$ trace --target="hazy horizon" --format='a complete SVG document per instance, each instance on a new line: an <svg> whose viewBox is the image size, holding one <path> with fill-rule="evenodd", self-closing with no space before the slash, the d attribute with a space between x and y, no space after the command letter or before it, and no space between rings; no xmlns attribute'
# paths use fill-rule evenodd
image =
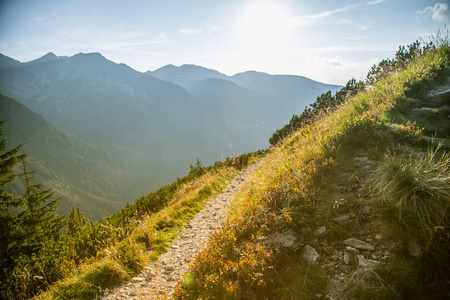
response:
<svg viewBox="0 0 450 300"><path fill-rule="evenodd" d="M70 56L80 53L99 52L111 61L125 64L141 72L152 71L168 64L176 65L195 64L230 75L249 70L253 70L273 74L288 74L304 76L320 82L343 85L352 77L359 79L364 78L371 66L384 58L393 57L399 46L409 44L420 38L425 38L443 29L450 19L448 5L442 1L415 0L407 1L383 0L352 1L341 3L334 1L249 0L241 1L183 1L177 0L160 2L139 0L127 1L82 0L77 2L59 1L4 0L0 2L0 52L20 61L30 61L51 52L59 56Z"/></svg>

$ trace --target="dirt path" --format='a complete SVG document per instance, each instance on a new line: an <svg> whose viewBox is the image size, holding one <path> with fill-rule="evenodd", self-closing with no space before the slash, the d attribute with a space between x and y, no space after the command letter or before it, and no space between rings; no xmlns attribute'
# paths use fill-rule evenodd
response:
<svg viewBox="0 0 450 300"><path fill-rule="evenodd" d="M153 299L162 294L169 296L173 292L173 288L177 282L189 269L189 265L194 259L197 253L201 251L206 246L206 242L211 233L220 228L225 220L229 204L237 191L241 188L253 170L255 170L259 164L254 164L241 171L221 193L207 204L203 210L198 213L195 217L186 224L185 229L174 240L171 248L165 253L160 256L157 261L151 262L139 276L133 278L132 281L125 283L111 291L107 290L101 299L105 300L126 299Z"/></svg>

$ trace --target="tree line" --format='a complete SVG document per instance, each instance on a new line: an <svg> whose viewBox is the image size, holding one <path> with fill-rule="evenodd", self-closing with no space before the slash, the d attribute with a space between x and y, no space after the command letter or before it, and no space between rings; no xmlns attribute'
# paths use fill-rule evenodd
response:
<svg viewBox="0 0 450 300"><path fill-rule="evenodd" d="M270 145L275 145L286 138L292 133L304 126L311 124L319 117L330 112L346 102L351 97L357 94L358 92L368 88L384 78L395 72L405 68L410 61L417 57L422 55L431 50L435 49L435 43L430 42L421 47L421 41L417 41L407 46L400 46L393 59L383 59L380 63L373 65L371 69L368 73L365 80L357 80L353 78L349 80L345 86L334 95L329 91L318 96L315 102L308 107L306 106L303 112L299 115L294 114L288 124L275 132L269 140Z"/></svg>

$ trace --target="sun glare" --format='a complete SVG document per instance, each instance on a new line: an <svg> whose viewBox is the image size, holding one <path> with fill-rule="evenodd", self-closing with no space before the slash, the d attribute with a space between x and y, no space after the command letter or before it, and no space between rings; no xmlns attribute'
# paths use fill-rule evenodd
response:
<svg viewBox="0 0 450 300"><path fill-rule="evenodd" d="M238 23L237 27L241 50L252 52L253 55L272 55L278 53L288 47L290 26L289 21L289 15L283 6L273 1L260 1L250 4L242 14Z"/></svg>

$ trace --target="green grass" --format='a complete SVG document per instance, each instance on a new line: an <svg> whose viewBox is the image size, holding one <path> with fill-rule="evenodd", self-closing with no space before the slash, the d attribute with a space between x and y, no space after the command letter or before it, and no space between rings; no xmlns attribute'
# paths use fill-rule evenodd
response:
<svg viewBox="0 0 450 300"><path fill-rule="evenodd" d="M156 260L158 256L166 251L179 231L183 230L184 224L194 217L196 213L202 209L208 200L220 193L238 172L235 168L228 167L206 173L195 180L184 184L171 198L167 206L158 212L148 216L129 225L133 227L132 233L121 241L116 242L97 254L97 257L78 269L73 275L50 286L48 291L39 295L36 299L84 299L93 298L102 294L105 288L111 288L131 278L140 271L148 260Z"/></svg>
<svg viewBox="0 0 450 300"><path fill-rule="evenodd" d="M355 300L378 299L382 300L395 299L425 299L419 278L418 278L416 269L413 263L409 261L400 259L391 261L387 264L380 264L371 270L367 271L359 271L354 276L354 280L348 283L347 287L342 293L342 298Z"/></svg>
<svg viewBox="0 0 450 300"><path fill-rule="evenodd" d="M450 203L450 177L449 173L450 165L450 157L447 152L438 157L439 146L434 150L430 149L427 153L417 159L411 157L407 160L399 159L392 155L387 155L385 159L375 169L367 180L366 184L376 195L380 195L387 201L393 202L398 208L398 219L404 226L409 233L418 237L425 245L429 244L435 231L435 227L450 225L446 223L447 213Z"/></svg>
<svg viewBox="0 0 450 300"><path fill-rule="evenodd" d="M348 102L293 133L274 147L254 173L249 183L245 185L235 197L229 216L234 242L230 245L218 249L220 243L230 232L228 228L214 238L191 267L190 277L199 284L180 287L174 299L230 299L267 297L291 299L312 297L313 293L320 289L326 293L330 282L312 279L310 287L304 284L309 280L299 274L305 270L299 261L283 269L287 254L281 249L259 242L266 253L273 253L267 261L256 255L249 260L233 254L247 244L263 240L272 233L290 228L300 240L314 239L310 233L315 226L325 225L329 232L323 237L328 243L340 245L343 239L368 230L371 221L393 213L396 217L391 219L391 223L386 223L387 230L398 228L396 245L404 244L410 236L421 232L416 230L405 234L400 220L407 220L408 214L415 214L418 224L425 224L428 238L421 241L429 242L430 231L438 226L446 213L444 193L439 192L447 182L448 170L448 160L446 155L440 160L434 150L420 158L412 157L405 162L405 153L420 149L426 144L421 139L422 130L414 121L405 117L401 110L390 116L385 113L415 101L410 93L425 95L436 80L448 74L450 47L447 39L435 49L411 61L406 67L380 79L371 87L351 98ZM406 289L411 288L419 267L403 253L398 253L400 261L388 260L385 269L373 270L372 274L378 281L372 285L354 281L350 299L400 299L409 295ZM277 215L284 214L275 227L261 217L254 227L256 217L262 213L273 212ZM331 222L330 218L345 212L354 212L355 218L342 225ZM352 159L358 150L364 150L372 161L368 166L361 166ZM388 150L403 146L406 150L400 158L383 159L383 154ZM371 215L365 216L360 212L364 203L371 204L373 198L381 199ZM386 185L400 188L390 196L396 200L394 205L386 207L387 200L381 194L389 195ZM258 278L259 273L263 274L264 284L256 286L238 278ZM239 270L238 266L245 262L259 267L252 269ZM232 292L225 297L221 293L230 281ZM368 186L377 191L369 196L364 192ZM398 184L390 183L390 179L406 178ZM411 192L410 179L406 175L413 178L415 189ZM299 295L306 289L311 291L305 296ZM429 198L439 197L429 205ZM437 247L438 243L432 242L429 247ZM271 291L279 291L277 296L272 296ZM425 186L421 186L416 181L423 181ZM321 243L315 242L311 244L319 247ZM374 173L371 180L364 179ZM381 171L386 164L391 166ZM444 276L439 282L446 282Z"/></svg>
<svg viewBox="0 0 450 300"><path fill-rule="evenodd" d="M274 296L275 299L286 300L320 299L325 297L324 288L328 283L328 279L324 270L320 265L310 265L305 261L296 259L291 261L282 268L278 268L275 270L276 274L276 279L278 287Z"/></svg>

